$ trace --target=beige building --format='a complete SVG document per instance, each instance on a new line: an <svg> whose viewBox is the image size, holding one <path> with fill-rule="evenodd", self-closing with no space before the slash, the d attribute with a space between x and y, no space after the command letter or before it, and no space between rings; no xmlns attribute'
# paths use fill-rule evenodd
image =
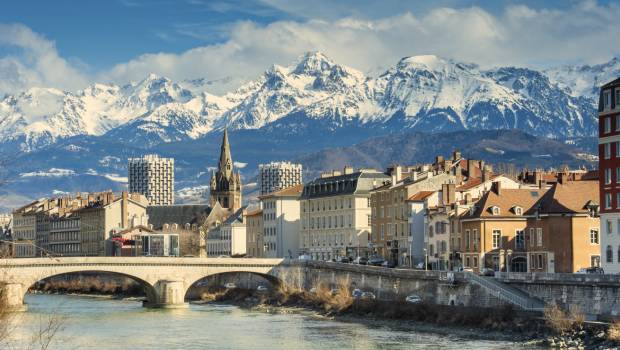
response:
<svg viewBox="0 0 620 350"><path fill-rule="evenodd" d="M374 251L383 258L403 264L410 262L412 250L411 246L412 240L409 205L407 200L420 192L432 191L432 192L440 190L443 184L456 182L456 176L448 172L433 170L434 166L426 165L409 171L408 177L403 177L400 166L393 168L390 183L375 189L371 193L372 231L372 246Z"/></svg>
<svg viewBox="0 0 620 350"><path fill-rule="evenodd" d="M45 199L34 202L16 210L13 214L16 219L18 236L14 236L14 257L28 257L48 255L77 256L98 256L111 254L111 239L115 233L137 225L148 225L148 218L146 211L147 201L145 197L139 194L128 194L124 191L120 197L115 197L112 192L100 192L102 193L78 194L74 197L67 196L59 198Z"/></svg>
<svg viewBox="0 0 620 350"><path fill-rule="evenodd" d="M303 188L302 184L287 188L259 197L262 209L263 231L264 233L262 237L264 247L263 258L297 258L299 254L300 214L300 198Z"/></svg>
<svg viewBox="0 0 620 350"><path fill-rule="evenodd" d="M247 253L249 257L262 258L265 248L263 242L263 233L264 229L263 224L263 213L262 209L255 209L246 213L246 239Z"/></svg>
<svg viewBox="0 0 620 350"><path fill-rule="evenodd" d="M566 181L561 180L550 188L528 189L503 189L499 182L495 183L491 191L487 192L475 206L461 217L461 226L462 242L460 255L464 267L478 270L484 267L499 271L530 272L573 273L591 266L599 266L601 261L599 224L598 181Z"/></svg>
<svg viewBox="0 0 620 350"><path fill-rule="evenodd" d="M356 257L361 256L368 256L370 252L371 216L370 197L372 189L384 185L389 180L389 176L381 172L370 169L361 169L355 173L351 167L345 167L342 173L336 171L326 174L308 183L304 186L301 198L301 225L300 248L303 253L316 260L330 260L342 256Z"/></svg>

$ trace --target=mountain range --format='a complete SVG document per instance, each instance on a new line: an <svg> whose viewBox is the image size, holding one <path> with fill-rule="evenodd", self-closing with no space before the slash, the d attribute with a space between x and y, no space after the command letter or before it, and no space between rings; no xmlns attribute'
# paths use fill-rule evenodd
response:
<svg viewBox="0 0 620 350"><path fill-rule="evenodd" d="M596 104L599 85L620 75L620 61L615 59L600 65L565 66L541 70L511 67L483 69L474 64L458 62L430 55L407 57L377 76L369 76L357 70L337 63L319 52L308 52L288 67L273 65L256 79L245 83L235 90L220 96L208 92L211 82L201 78L176 82L153 74L140 81L121 86L97 83L74 93L44 87L32 88L15 95L7 95L0 102L0 152L11 164L3 173L8 182L0 206L53 192L122 187L126 171L125 158L153 152L177 158L177 188L205 188L207 167L214 165L222 129L229 128L235 154L248 181L255 173L258 162L283 159L306 159L304 155L361 145L370 138L394 136L374 143L392 149L412 147L401 135L433 143L436 136L453 134L481 137L476 131L493 130L518 130L536 139L551 138L566 146L562 152L582 161L591 160L593 139L597 129ZM552 159L540 165L557 166L559 160ZM374 166L395 160L378 158ZM406 161L419 161L422 154ZM551 144L531 139L546 147ZM539 154L551 153L541 148Z"/></svg>

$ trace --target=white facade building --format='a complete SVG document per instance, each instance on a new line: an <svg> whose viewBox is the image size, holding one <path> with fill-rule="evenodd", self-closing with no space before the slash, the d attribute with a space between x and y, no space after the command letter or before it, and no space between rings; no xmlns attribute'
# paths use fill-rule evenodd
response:
<svg viewBox="0 0 620 350"><path fill-rule="evenodd" d="M229 217L220 225L210 230L207 235L206 243L207 257L217 257L221 255L229 256L242 255L247 254L247 243L246 230L245 207L242 207Z"/></svg>
<svg viewBox="0 0 620 350"><path fill-rule="evenodd" d="M384 184L389 178L386 174L373 170L364 169L354 172L352 168L346 166L343 172L334 172L327 174L308 183L304 186L301 205L302 215L300 249L314 260L329 260L344 256L353 257L369 255L370 249L371 220L370 191L376 187Z"/></svg>
<svg viewBox="0 0 620 350"><path fill-rule="evenodd" d="M128 172L129 192L143 194L148 200L150 205L170 205L174 204L174 158L162 158L157 155L146 155L139 158L130 158L128 164Z"/></svg>
<svg viewBox="0 0 620 350"><path fill-rule="evenodd" d="M289 162L272 162L268 164L260 164L259 167L260 195L264 195L297 185L302 184L302 165Z"/></svg>
<svg viewBox="0 0 620 350"><path fill-rule="evenodd" d="M263 244L265 248L263 258L297 258L299 254L300 212L300 196L303 189L303 185L297 185L259 197L261 201L261 205L263 209Z"/></svg>

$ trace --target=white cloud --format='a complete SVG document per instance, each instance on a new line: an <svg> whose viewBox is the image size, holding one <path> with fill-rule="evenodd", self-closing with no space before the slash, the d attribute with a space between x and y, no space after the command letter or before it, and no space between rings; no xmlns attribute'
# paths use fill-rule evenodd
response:
<svg viewBox="0 0 620 350"><path fill-rule="evenodd" d="M39 171L23 173L20 173L20 177L63 177L76 175L74 171L69 169L55 168L51 168L47 171Z"/></svg>
<svg viewBox="0 0 620 350"><path fill-rule="evenodd" d="M235 168L242 169L246 167L248 163L239 162L235 161L233 164Z"/></svg>
<svg viewBox="0 0 620 350"><path fill-rule="evenodd" d="M320 50L337 61L365 71L375 70L377 66L388 67L405 55L432 54L478 63L484 66L507 65L548 65L567 62L598 62L606 60L619 53L618 48L610 44L620 36L620 26L616 24L620 14L620 6L613 4L602 6L590 0L563 10L537 10L523 6L510 6L497 16L477 7L459 9L449 8L436 8L419 17L411 13L369 20L349 17L336 20L280 21L263 26L250 22L240 22L230 30L229 40L224 43L196 48L180 54L158 53L144 55L115 67L103 75L116 82L128 78L137 80L152 71L177 79L205 76L210 79L232 76L255 77L273 63L287 64L307 50Z"/></svg>
<svg viewBox="0 0 620 350"><path fill-rule="evenodd" d="M18 24L0 24L0 45L19 49L17 53L0 58L0 92L13 92L34 86L54 87L67 90L74 90L85 86L89 80L78 69L73 67L64 59L60 57L53 43L25 26Z"/></svg>
<svg viewBox="0 0 620 350"><path fill-rule="evenodd" d="M416 12L401 12L397 15L391 15L401 2L390 0L386 6L360 5L358 11L347 11L346 6L334 5L337 16L327 16L325 11L306 11L303 3L277 0L263 0L270 5L292 14L305 13L303 21L283 20L264 25L248 21L239 22L225 29L226 40L221 43L193 48L179 54L162 52L144 54L96 75L93 80L120 83L141 80L151 72L177 80L203 77L212 80L230 77L252 79L273 64L289 64L305 51L320 50L338 62L365 71L378 72L377 67L390 67L404 56L432 54L488 66L507 65L539 65L546 66L570 62L601 63L620 53L614 43L620 35L620 26L616 23L620 15L620 5L613 3L604 5L588 0L555 9L545 9L510 5L496 14L479 7L458 8L449 6L454 2L446 0L442 2L445 6ZM0 26L0 44L18 45L26 54L21 59L6 57L0 59L0 91L8 88L2 84L18 87L42 83L62 88L80 87L85 82L86 77L59 57L53 44L24 26ZM213 94L226 92L211 87Z"/></svg>

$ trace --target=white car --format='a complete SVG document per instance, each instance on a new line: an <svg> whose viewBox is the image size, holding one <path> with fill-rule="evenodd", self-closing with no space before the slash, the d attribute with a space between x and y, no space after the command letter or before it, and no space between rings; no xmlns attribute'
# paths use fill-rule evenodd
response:
<svg viewBox="0 0 620 350"><path fill-rule="evenodd" d="M232 289L237 288L236 284L231 282L227 283L223 286L227 289Z"/></svg>
<svg viewBox="0 0 620 350"><path fill-rule="evenodd" d="M422 303L422 300L420 296L416 294L411 294L407 296L405 300L408 303L413 304L417 304Z"/></svg>
<svg viewBox="0 0 620 350"><path fill-rule="evenodd" d="M256 290L259 292L264 292L268 291L268 288L267 287L263 285L258 285L260 286L257 286Z"/></svg>

